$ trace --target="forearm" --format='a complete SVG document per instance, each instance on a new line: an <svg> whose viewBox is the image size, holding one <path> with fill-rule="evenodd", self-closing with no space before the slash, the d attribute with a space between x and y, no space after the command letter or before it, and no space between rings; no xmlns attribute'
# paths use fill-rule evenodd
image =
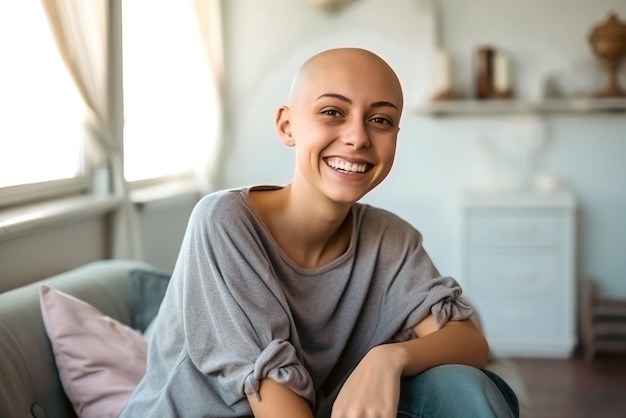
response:
<svg viewBox="0 0 626 418"><path fill-rule="evenodd" d="M462 364L484 369L487 363L489 352L488 343L482 334L469 319L464 321L452 321L440 329L417 338L404 342L390 344L378 347L395 351L389 355L396 358L404 376L412 376L420 373L432 367L445 364Z"/></svg>
<svg viewBox="0 0 626 418"><path fill-rule="evenodd" d="M305 399L301 397L288 388L266 377L261 383L258 396L256 394L248 395L248 399L255 417L256 418L313 418L312 412Z"/></svg>

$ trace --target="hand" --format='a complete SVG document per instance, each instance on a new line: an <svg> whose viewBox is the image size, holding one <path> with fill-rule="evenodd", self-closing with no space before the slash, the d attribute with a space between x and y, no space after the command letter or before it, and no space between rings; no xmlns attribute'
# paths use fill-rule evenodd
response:
<svg viewBox="0 0 626 418"><path fill-rule="evenodd" d="M399 356L394 355L392 343L375 347L367 353L347 379L340 391L333 405L331 418L396 418L398 404L400 392L400 381L402 374L402 367L399 360Z"/></svg>

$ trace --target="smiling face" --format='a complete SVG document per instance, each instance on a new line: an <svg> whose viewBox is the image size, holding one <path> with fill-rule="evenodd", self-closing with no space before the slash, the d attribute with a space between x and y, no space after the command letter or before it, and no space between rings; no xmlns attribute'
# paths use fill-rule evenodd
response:
<svg viewBox="0 0 626 418"><path fill-rule="evenodd" d="M403 101L400 84L393 70L379 57L367 51L356 49L334 49L317 55L305 63L294 80L289 105L278 108L276 122L280 137L285 144L295 147L296 157L292 189L304 191L308 197L321 196L337 203L353 204L384 180L393 165Z"/></svg>

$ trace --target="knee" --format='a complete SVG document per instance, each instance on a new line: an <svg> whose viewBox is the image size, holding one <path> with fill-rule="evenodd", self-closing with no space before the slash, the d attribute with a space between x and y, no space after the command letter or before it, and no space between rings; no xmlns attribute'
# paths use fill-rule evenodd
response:
<svg viewBox="0 0 626 418"><path fill-rule="evenodd" d="M491 390L493 385L489 378L480 370L472 367L461 365L443 365L425 371L421 376L427 387L422 387L419 391L424 391L431 396L439 398L461 397L463 398L480 399Z"/></svg>
<svg viewBox="0 0 626 418"><path fill-rule="evenodd" d="M427 370L424 374L433 389L438 390L452 391L452 393L481 393L491 386L491 382L484 372L476 368L463 365L443 365Z"/></svg>
<svg viewBox="0 0 626 418"><path fill-rule="evenodd" d="M413 416L422 417L470 417L514 417L517 401L514 394L504 394L502 390L510 390L503 381L503 389L483 371L472 367L461 365L444 365L435 367L403 382L401 402L403 408L413 408ZM409 392L409 406L405 401L404 392Z"/></svg>

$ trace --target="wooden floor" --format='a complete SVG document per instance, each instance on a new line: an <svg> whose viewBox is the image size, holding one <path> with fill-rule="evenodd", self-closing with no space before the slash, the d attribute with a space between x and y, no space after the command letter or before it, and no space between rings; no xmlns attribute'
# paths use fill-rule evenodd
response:
<svg viewBox="0 0 626 418"><path fill-rule="evenodd" d="M525 383L528 394L537 418L626 418L626 355L616 355L600 354L593 363L588 364L578 355L568 360L546 359L514 359Z"/></svg>

